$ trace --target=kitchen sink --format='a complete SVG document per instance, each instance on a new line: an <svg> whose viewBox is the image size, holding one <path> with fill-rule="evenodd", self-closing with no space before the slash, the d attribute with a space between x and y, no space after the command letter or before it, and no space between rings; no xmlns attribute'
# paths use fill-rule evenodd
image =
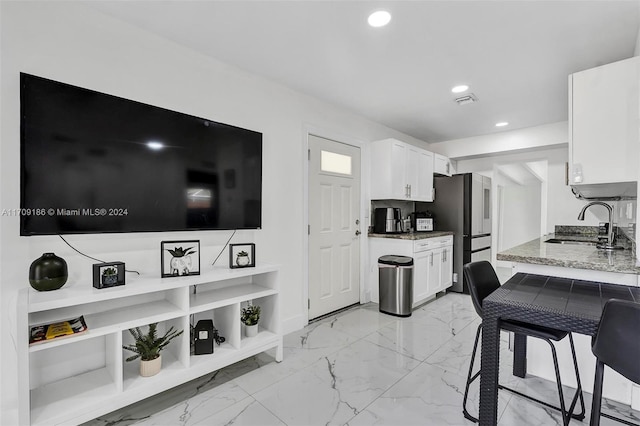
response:
<svg viewBox="0 0 640 426"><path fill-rule="evenodd" d="M564 239L553 238L545 240L545 243L561 244L580 245L587 245L594 246L598 244L597 242L591 241L580 240L570 239Z"/></svg>

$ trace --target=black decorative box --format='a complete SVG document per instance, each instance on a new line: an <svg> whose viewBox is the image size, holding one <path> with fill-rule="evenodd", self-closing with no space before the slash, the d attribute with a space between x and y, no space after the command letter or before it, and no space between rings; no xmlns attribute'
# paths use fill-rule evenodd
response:
<svg viewBox="0 0 640 426"><path fill-rule="evenodd" d="M199 320L196 324L194 332L194 341L195 347L194 351L195 355L212 354L214 351L214 328L213 321L209 319Z"/></svg>
<svg viewBox="0 0 640 426"><path fill-rule="evenodd" d="M93 287L100 289L123 285L125 285L125 262L110 262L106 263L93 264Z"/></svg>

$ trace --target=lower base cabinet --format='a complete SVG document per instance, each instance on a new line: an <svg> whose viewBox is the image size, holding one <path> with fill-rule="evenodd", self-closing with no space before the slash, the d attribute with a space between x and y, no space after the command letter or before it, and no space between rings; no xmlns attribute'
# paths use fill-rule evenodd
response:
<svg viewBox="0 0 640 426"><path fill-rule="evenodd" d="M124 286L105 290L96 290L88 283L67 284L63 289L41 293L28 288L20 292L17 315L18 331L19 421L21 425L79 424L192 380L261 352L275 348L277 362L284 358L279 309L278 269L275 265L241 269L216 268L197 276L160 279L155 278L132 280ZM142 377L139 372L139 359L131 362L124 361L132 354L121 347L134 342L128 330L138 326L144 331L149 323L158 323L158 335L171 328L185 331L162 350L162 367L159 373L150 377ZM83 315L89 329L84 333L29 346L30 326L61 321ZM210 319L225 341L219 345L215 343L213 354L193 355L189 328L200 319ZM254 337L245 337L240 319L241 311L249 302L262 308L258 334Z"/></svg>
<svg viewBox="0 0 640 426"><path fill-rule="evenodd" d="M371 271L370 280L373 284L372 293L372 301L379 302L378 295L378 276L377 265L379 257L386 255L395 255L408 256L414 258L413 283L413 308L419 305L438 293L452 286L453 266L453 236L444 236L414 240L409 240L373 237L369 238L370 246Z"/></svg>

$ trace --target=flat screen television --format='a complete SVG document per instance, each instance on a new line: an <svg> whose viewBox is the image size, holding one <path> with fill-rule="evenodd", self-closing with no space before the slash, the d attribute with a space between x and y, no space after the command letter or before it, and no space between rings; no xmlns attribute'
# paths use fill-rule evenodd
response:
<svg viewBox="0 0 640 426"><path fill-rule="evenodd" d="M203 230L256 229L261 228L262 168L262 133L252 131L27 74L21 72L21 208L20 235L26 235Z"/></svg>

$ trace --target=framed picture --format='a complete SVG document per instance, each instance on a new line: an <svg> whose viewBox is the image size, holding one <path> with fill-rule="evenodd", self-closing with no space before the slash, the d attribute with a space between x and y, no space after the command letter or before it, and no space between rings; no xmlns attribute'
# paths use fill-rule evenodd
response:
<svg viewBox="0 0 640 426"><path fill-rule="evenodd" d="M93 287L99 289L112 287L116 286L125 285L125 263L121 262L110 262L104 263L93 264Z"/></svg>
<svg viewBox="0 0 640 426"><path fill-rule="evenodd" d="M199 240L188 240L184 241L161 241L161 278L195 275L200 275L200 245Z"/></svg>
<svg viewBox="0 0 640 426"><path fill-rule="evenodd" d="M247 243L243 244L229 244L229 264L230 268L255 267L255 244L251 243Z"/></svg>

